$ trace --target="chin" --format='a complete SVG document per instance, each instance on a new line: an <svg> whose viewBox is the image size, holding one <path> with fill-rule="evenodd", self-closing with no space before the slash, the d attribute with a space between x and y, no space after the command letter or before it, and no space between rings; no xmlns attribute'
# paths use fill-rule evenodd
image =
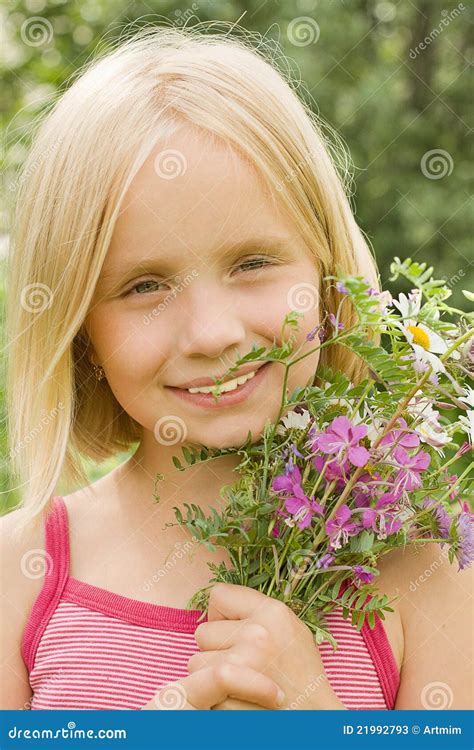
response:
<svg viewBox="0 0 474 750"><path fill-rule="evenodd" d="M208 448L218 449L231 448L239 448L246 442L249 429L251 432L251 440L252 444L258 442L262 436L264 427L264 423L259 426L252 425L247 422L243 426L238 428L234 425L228 429L223 428L210 430L208 434L200 433L197 437L197 441Z"/></svg>

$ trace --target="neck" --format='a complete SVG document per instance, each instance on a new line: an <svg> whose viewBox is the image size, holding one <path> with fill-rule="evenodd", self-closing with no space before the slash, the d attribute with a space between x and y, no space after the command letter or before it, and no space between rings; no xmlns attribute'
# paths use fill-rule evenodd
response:
<svg viewBox="0 0 474 750"><path fill-rule="evenodd" d="M183 503L195 503L201 506L204 512L213 507L221 507L223 501L220 494L222 487L237 482L239 477L236 470L241 458L235 454L220 457L191 466L187 465L183 457L180 444L169 446L158 445L153 436L151 440L144 438L131 458L117 469L117 495L120 499L121 504L133 505L136 510L162 520L174 520L173 506L182 507ZM179 472L172 460L172 456L178 456L185 470Z"/></svg>

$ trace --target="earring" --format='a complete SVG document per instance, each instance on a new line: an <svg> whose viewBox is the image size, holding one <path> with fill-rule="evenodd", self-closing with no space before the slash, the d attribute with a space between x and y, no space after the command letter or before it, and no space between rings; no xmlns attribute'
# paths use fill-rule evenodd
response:
<svg viewBox="0 0 474 750"><path fill-rule="evenodd" d="M105 372L102 367L97 365L93 362L92 365L95 377L96 377L97 381L100 381L105 378Z"/></svg>

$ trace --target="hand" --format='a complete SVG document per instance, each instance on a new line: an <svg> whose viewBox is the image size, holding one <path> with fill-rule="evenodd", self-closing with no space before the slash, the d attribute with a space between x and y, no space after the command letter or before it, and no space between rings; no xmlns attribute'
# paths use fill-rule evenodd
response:
<svg viewBox="0 0 474 750"><path fill-rule="evenodd" d="M255 707L255 703L266 709L279 709L284 698L277 684L270 678L248 667L223 662L215 666L206 667L180 680L166 684L142 710L210 710L217 704L221 704L227 700L238 699L248 703L246 707Z"/></svg>
<svg viewBox="0 0 474 750"><path fill-rule="evenodd" d="M200 624L195 631L195 637L200 650L189 659L188 668L191 674L195 675L208 668L224 664L251 669L268 676L284 691L286 698L282 708L323 710L330 709L346 709L331 687L325 674L320 654L311 630L283 603L245 586L218 583L210 591L208 621ZM215 709L252 708L237 701L226 698Z"/></svg>

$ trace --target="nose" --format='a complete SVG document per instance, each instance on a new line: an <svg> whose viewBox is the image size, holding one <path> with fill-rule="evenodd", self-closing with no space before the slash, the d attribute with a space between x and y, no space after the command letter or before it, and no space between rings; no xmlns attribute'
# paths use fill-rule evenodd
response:
<svg viewBox="0 0 474 750"><path fill-rule="evenodd" d="M196 357L200 356L216 360L232 349L239 349L246 339L246 330L239 311L231 294L220 289L213 285L202 285L195 281L192 290L188 289L187 303L182 310L184 318L182 325L177 327L179 332L177 344L182 355L189 357Z"/></svg>

